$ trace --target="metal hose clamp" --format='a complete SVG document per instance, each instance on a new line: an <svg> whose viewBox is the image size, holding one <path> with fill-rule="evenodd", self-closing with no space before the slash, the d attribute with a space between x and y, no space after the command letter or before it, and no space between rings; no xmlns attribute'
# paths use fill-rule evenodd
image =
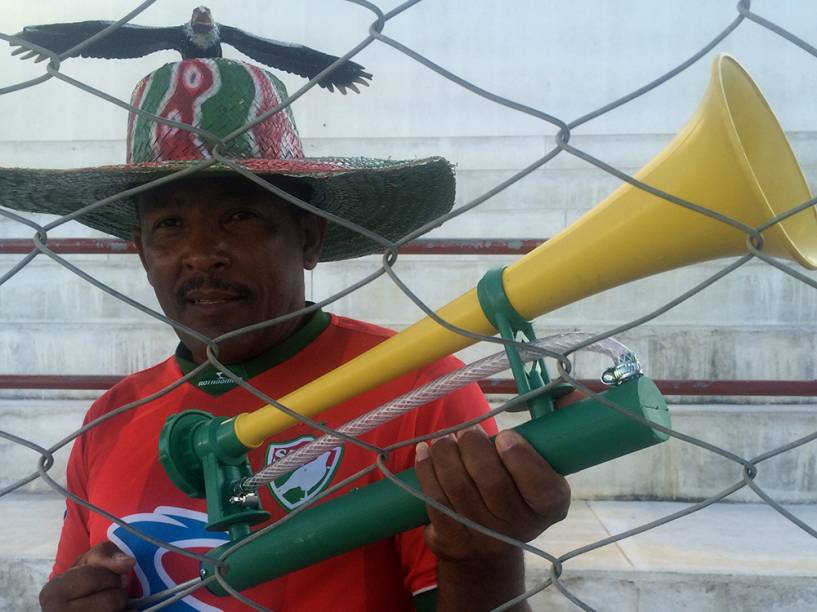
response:
<svg viewBox="0 0 817 612"><path fill-rule="evenodd" d="M619 385L632 378L643 375L643 369L635 353L628 351L620 355L617 359L615 365L605 370L601 376L601 381L608 386L614 386Z"/></svg>

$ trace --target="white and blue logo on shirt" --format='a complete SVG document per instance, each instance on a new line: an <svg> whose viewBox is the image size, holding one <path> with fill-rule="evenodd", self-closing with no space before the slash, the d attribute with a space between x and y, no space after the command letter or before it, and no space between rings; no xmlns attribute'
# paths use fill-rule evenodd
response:
<svg viewBox="0 0 817 612"><path fill-rule="evenodd" d="M123 521L152 537L184 549L210 549L221 545L229 541L227 532L206 531L207 514L187 509L168 506L159 506L151 513L138 513L123 517ZM137 562L134 571L140 583L143 597L153 595L196 577L192 575L186 576L174 576L163 560L169 551L143 539L117 524L112 524L108 530L108 538L125 553L135 558ZM192 594L162 609L177 611L200 611L215 612L219 609L205 603Z"/></svg>

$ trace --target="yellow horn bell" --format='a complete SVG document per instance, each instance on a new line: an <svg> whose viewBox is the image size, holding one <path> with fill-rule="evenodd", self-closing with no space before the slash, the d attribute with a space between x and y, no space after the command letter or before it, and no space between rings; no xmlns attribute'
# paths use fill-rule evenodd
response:
<svg viewBox="0 0 817 612"><path fill-rule="evenodd" d="M529 320L575 301L632 280L698 262L747 253L746 232L626 184L569 227L504 270L503 277L505 292L516 311ZM640 182L731 218L753 228L811 198L803 174L781 128L755 83L732 57L721 55L715 58L711 83L696 113L672 142L635 176ZM444 356L473 344L474 340L445 329L427 317L351 361L280 399L281 403L308 417ZM817 210L813 206L763 231L763 251L773 256L791 259L810 269L817 269ZM267 437L292 425L295 421L270 405L239 416L235 420L235 434L246 447L257 447ZM496 331L484 316L474 288L438 311L439 317L457 326L478 334L493 335Z"/></svg>

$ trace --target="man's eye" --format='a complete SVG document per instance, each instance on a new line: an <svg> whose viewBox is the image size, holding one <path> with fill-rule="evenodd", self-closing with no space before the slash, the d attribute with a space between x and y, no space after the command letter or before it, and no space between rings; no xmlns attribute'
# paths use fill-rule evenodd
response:
<svg viewBox="0 0 817 612"><path fill-rule="evenodd" d="M157 221L154 225L154 229L158 229L173 228L178 227L182 224L178 218L169 217L171 218L164 218Z"/></svg>
<svg viewBox="0 0 817 612"><path fill-rule="evenodd" d="M245 220L257 218L258 215L254 212L249 210L239 210L231 213L230 218L232 220Z"/></svg>

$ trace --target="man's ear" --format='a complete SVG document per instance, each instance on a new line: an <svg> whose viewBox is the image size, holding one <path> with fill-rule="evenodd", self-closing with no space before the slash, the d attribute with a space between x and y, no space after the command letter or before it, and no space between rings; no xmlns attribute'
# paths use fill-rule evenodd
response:
<svg viewBox="0 0 817 612"><path fill-rule="evenodd" d="M301 226L303 245L303 264L305 270L310 270L314 268L320 260L320 256L326 233L327 223L325 219L310 213L300 215L299 219Z"/></svg>

